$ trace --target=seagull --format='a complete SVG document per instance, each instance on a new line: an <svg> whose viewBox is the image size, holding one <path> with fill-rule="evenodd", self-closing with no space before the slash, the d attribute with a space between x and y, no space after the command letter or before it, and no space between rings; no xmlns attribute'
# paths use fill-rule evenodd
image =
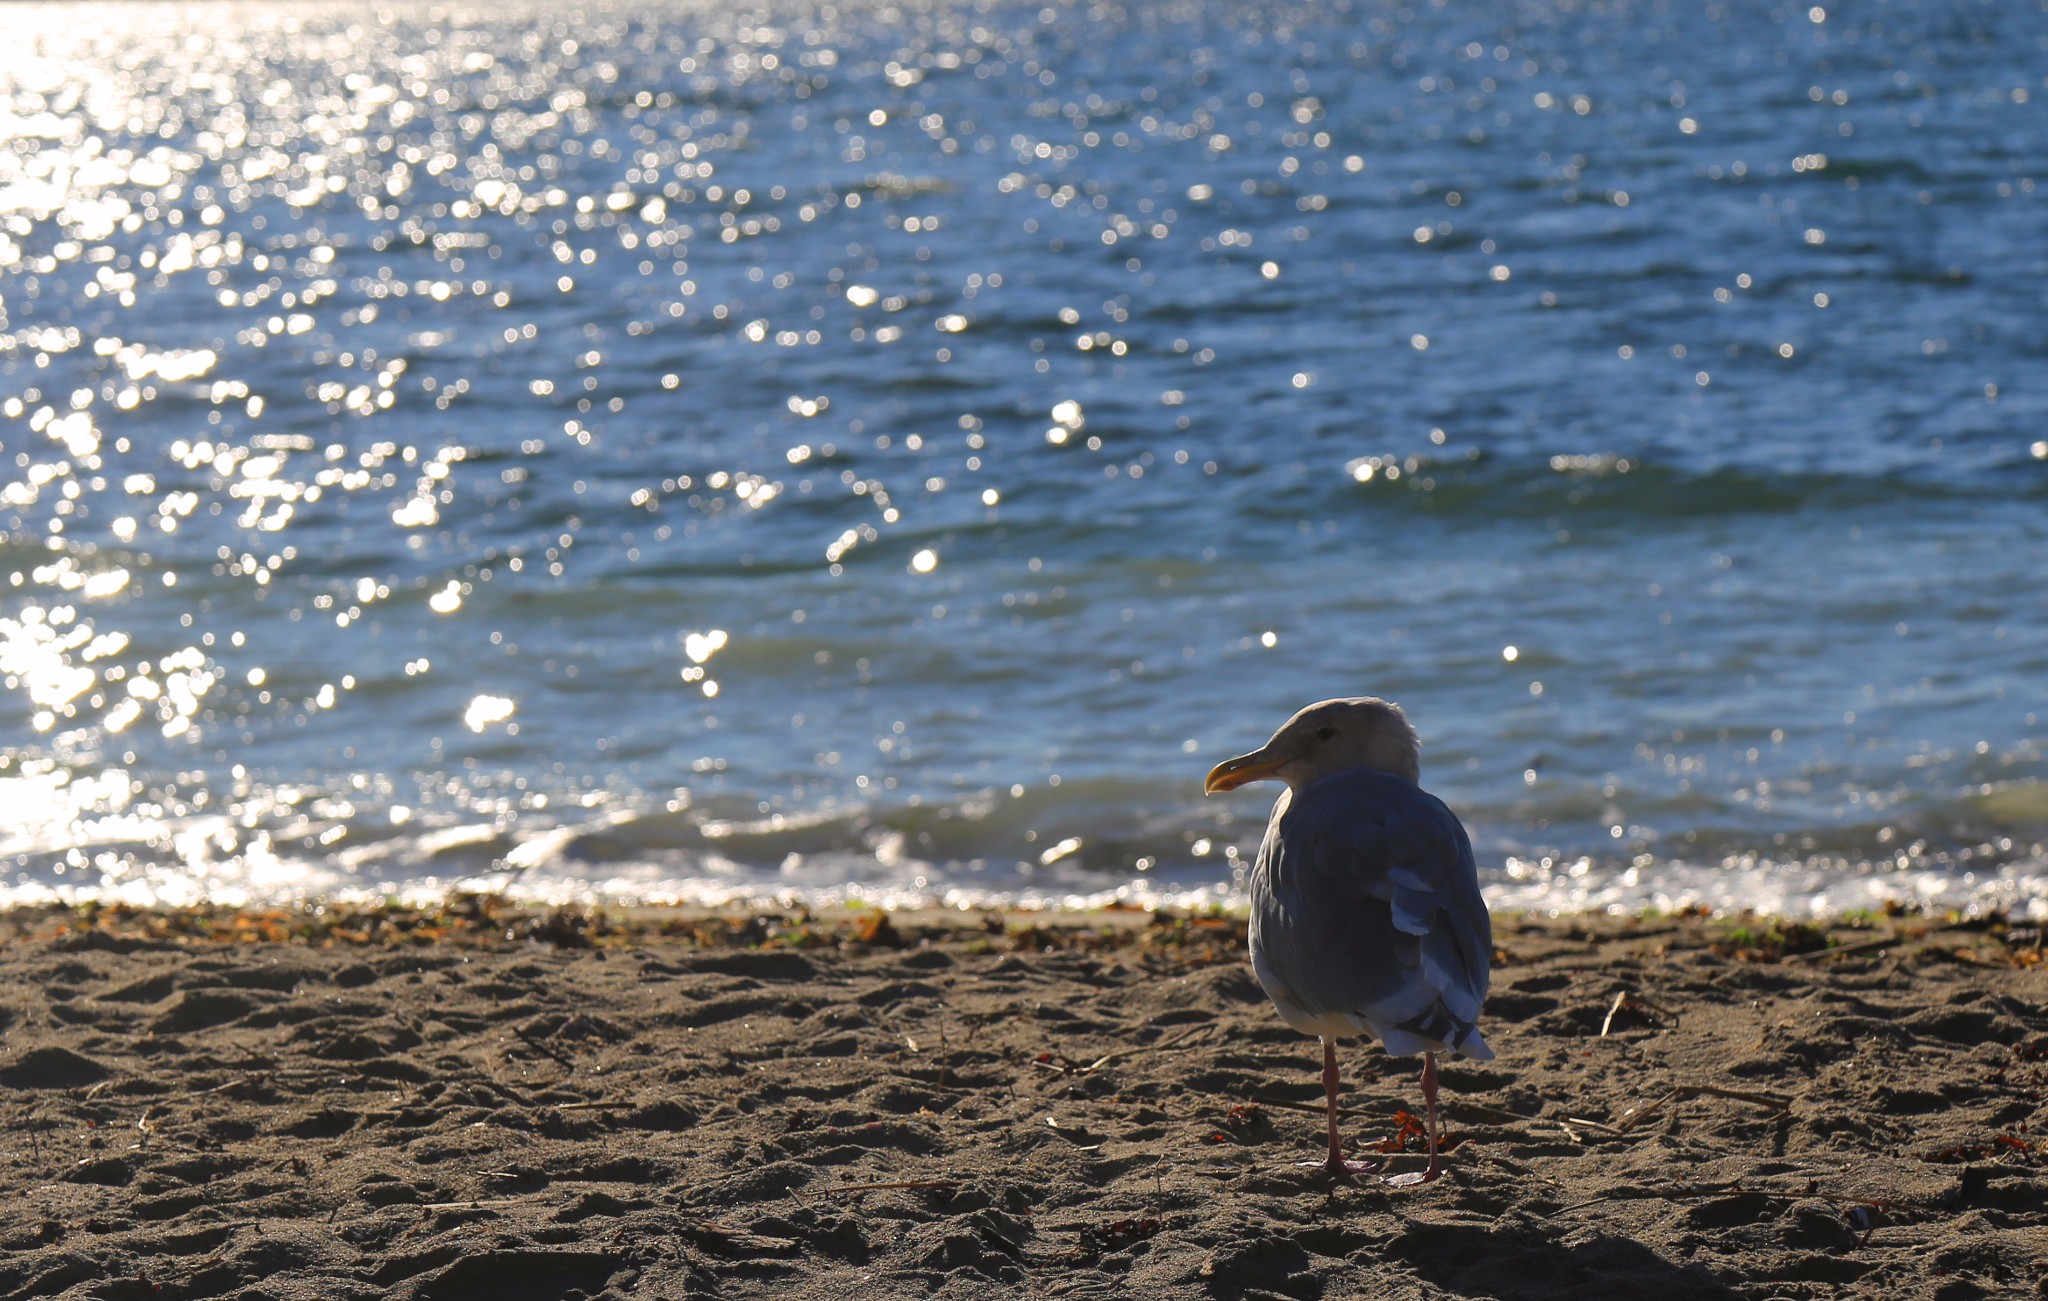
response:
<svg viewBox="0 0 2048 1301"><path fill-rule="evenodd" d="M1251 876L1250 955L1256 977L1287 1025L1322 1040L1329 1154L1319 1165L1338 1178L1377 1172L1367 1163L1346 1161L1338 1131L1336 1039L1363 1032L1396 1056L1422 1055L1429 1155L1427 1169L1381 1180L1394 1188L1427 1184L1440 1176L1436 1056L1444 1052L1488 1061L1496 1057L1476 1027L1490 976L1491 926L1468 837L1451 809L1419 786L1419 739L1400 707L1375 697L1326 700L1295 713L1262 748L1217 765L1206 775L1205 794L1264 780L1284 781Z"/></svg>

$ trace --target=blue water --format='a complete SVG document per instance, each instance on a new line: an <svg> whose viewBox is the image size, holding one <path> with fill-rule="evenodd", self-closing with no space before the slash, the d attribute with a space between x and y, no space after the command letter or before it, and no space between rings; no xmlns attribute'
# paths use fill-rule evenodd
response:
<svg viewBox="0 0 2048 1301"><path fill-rule="evenodd" d="M1314 698L1371 692L1402 701L1426 740L1424 780L1465 817L1497 904L1852 907L1890 896L2048 912L2048 311L2048 9L2040 5L1234 5L963 4L723 7L15 6L0 101L0 898L269 899L489 885L546 897L1020 900L1232 898L1272 790L1204 801L1200 777Z"/></svg>

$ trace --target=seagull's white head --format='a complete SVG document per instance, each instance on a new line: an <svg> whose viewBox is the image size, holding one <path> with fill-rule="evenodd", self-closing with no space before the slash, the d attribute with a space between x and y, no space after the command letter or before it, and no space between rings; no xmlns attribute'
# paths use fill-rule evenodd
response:
<svg viewBox="0 0 2048 1301"><path fill-rule="evenodd" d="M1331 772L1356 767L1376 769L1419 783L1419 739L1398 705L1373 697L1326 700L1308 707L1291 717L1262 748L1218 765L1207 774L1205 793L1218 793L1253 781L1280 780L1295 790Z"/></svg>

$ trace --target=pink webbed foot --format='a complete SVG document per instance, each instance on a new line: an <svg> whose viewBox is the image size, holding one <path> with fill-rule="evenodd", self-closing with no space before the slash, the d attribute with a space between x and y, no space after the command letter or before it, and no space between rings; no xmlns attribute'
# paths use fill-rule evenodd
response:
<svg viewBox="0 0 2048 1301"><path fill-rule="evenodd" d="M1424 1186L1437 1180L1442 1172L1440 1157L1443 1135L1437 1104L1438 1084L1434 1053L1426 1053L1422 1084L1426 1107L1425 1135L1428 1143L1428 1164L1424 1170L1383 1177L1381 1181L1388 1188L1404 1189Z"/></svg>

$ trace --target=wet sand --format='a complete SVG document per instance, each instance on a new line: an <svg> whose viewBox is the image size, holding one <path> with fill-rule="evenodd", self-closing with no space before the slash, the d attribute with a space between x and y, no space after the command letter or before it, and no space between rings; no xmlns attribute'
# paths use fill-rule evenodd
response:
<svg viewBox="0 0 2048 1301"><path fill-rule="evenodd" d="M1291 1164L1320 1153L1318 1052L1279 1023L1247 971L1240 923L1134 914L1054 917L549 917L468 901L432 913L222 914L16 912L0 922L0 1298L1116 1297L1863 1298L2048 1297L2048 987L2037 930L1880 917L1821 933L1709 918L1502 920L1486 1026L1500 1060L1443 1069L1452 1150L1443 1181L1415 1192L1340 1185ZM1414 1167L1415 1066L1354 1043L1343 1052L1346 1138Z"/></svg>

